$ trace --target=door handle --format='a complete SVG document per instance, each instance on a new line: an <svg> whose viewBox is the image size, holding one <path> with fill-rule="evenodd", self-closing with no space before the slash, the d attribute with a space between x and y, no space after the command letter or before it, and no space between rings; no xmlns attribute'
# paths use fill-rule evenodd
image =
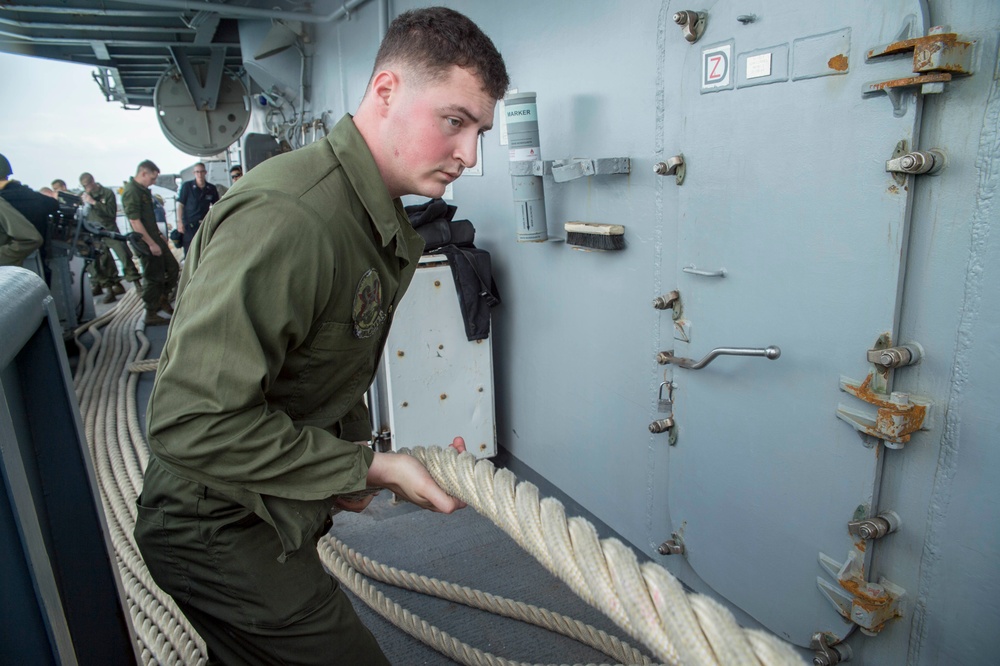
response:
<svg viewBox="0 0 1000 666"><path fill-rule="evenodd" d="M764 348L738 348L722 347L714 349L699 361L675 356L672 351L662 351L657 356L657 363L662 364L673 364L683 368L697 370L706 366L719 356L724 355L765 357L772 360L779 358L781 353L780 348L774 345Z"/></svg>

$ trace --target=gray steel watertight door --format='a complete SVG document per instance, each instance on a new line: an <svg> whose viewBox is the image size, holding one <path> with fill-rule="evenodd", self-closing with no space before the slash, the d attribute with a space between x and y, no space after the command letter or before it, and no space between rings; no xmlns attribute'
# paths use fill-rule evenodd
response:
<svg viewBox="0 0 1000 666"><path fill-rule="evenodd" d="M898 40L906 20L911 22L910 37L927 34L920 3L915 0L834 3L787 0L766 3L755 18L736 2L709 3L707 28L698 42L687 45L669 24L665 68L664 157L682 152L686 170L683 185L666 175L662 188L676 188L677 209L664 208L678 225L676 285L684 307L672 341L665 327L661 349L698 361L716 347L780 348L780 358L720 356L700 370L663 365L674 386L675 443L669 453L669 515L694 570L713 589L791 642L807 647L812 633L826 630L842 638L849 627L817 587L821 551L842 562L855 546L846 528L857 512L876 509L881 454L902 455L864 438L836 415L838 405L855 400L839 389L841 375L863 380L871 368L865 353L887 332L894 344L909 218L910 182L899 184L884 168L900 140L913 148L919 127L919 103L911 88L901 94L896 111L887 94L863 96L866 83L912 75L912 56L866 62L866 50Z"/></svg>

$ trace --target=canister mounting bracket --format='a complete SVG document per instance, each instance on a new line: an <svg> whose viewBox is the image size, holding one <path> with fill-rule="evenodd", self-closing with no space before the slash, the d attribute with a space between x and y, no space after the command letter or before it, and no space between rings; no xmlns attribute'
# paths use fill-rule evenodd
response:
<svg viewBox="0 0 1000 666"><path fill-rule="evenodd" d="M509 168L511 176L543 176L552 175L554 182L564 182L588 176L627 174L631 173L631 160L627 157L616 157L614 158L570 158L558 160L541 160L519 161L510 162Z"/></svg>

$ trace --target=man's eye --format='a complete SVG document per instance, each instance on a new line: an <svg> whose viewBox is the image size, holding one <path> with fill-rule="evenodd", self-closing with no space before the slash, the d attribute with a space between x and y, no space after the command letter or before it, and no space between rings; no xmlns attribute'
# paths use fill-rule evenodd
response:
<svg viewBox="0 0 1000 666"><path fill-rule="evenodd" d="M460 119L452 117L450 117L446 119L450 126L455 127L460 127L462 123Z"/></svg>

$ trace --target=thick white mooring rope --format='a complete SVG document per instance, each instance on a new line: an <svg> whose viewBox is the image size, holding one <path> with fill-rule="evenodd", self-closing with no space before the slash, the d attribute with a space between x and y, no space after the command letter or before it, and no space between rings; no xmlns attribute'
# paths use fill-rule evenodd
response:
<svg viewBox="0 0 1000 666"><path fill-rule="evenodd" d="M426 466L435 480L449 493L461 499L497 525L572 590L649 648L663 663L693 665L766 664L803 664L791 647L766 632L741 629L729 611L707 596L686 594L678 580L656 563L639 564L633 552L616 539L599 540L593 526L582 518L566 518L562 504L553 499L539 499L537 488L529 483L517 483L512 473L448 448L418 448L409 452ZM130 290L110 312L75 332L81 351L74 383L104 507L144 664L204 664L207 660L206 647L171 599L154 584L134 544L135 503L148 457L148 447L139 424L135 393L139 372L155 370L155 360L143 360L149 346L142 331L143 304L134 290ZM357 554L329 535L319 542L320 558L346 586L399 627L455 660L469 665L506 665L514 663L468 646L395 604L363 578L362 572L390 584L427 593L536 624L581 640L622 663L649 663L638 651L601 631L549 611L387 567ZM79 342L84 331L95 337L89 349Z"/></svg>

